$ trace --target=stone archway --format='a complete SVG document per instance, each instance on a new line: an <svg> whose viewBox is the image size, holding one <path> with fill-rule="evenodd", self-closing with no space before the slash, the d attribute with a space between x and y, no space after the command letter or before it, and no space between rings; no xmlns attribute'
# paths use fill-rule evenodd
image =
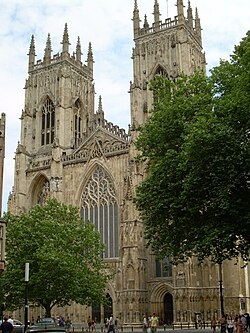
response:
<svg viewBox="0 0 250 333"><path fill-rule="evenodd" d="M163 299L164 307L164 316L163 320L165 324L169 324L168 325L173 323L173 297L170 293L166 293Z"/></svg>

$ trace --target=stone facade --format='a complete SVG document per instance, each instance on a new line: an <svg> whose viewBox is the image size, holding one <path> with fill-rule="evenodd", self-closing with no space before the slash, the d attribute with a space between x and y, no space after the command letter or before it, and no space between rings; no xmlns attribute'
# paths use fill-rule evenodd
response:
<svg viewBox="0 0 250 333"><path fill-rule="evenodd" d="M153 98L149 83L157 74L161 74L173 80L182 72L189 75L199 68L205 71L205 56L202 50L201 27L197 9L194 17L189 1L185 17L183 1L177 0L177 16L161 21L158 0L154 4L154 21L151 27L146 17L141 27L138 5L135 0L133 13L134 47L132 52L133 66L133 79L130 84L131 108L131 124L128 133L105 119L100 96L96 112L94 102L95 91L93 81L93 53L90 43L88 48L86 65L83 64L80 40L78 39L75 52L70 56L68 28L65 24L62 43L62 52L52 56L50 34L48 38L43 59L36 61L34 36L32 36L29 53L28 78L25 85L25 103L21 118L21 138L16 150L14 187L9 199L9 210L14 213L29 210L34 204L42 204L50 195L65 203L77 206L83 219L90 219L99 231L105 246L104 258L116 272L114 278L107 286L107 296L112 300L112 309L102 306L88 309L75 304L64 309L54 309L54 315L60 314L72 317L73 322L85 322L89 314L101 321L111 312L125 325L140 324L144 313L156 312L165 322L193 322L199 317L203 320L209 320L220 315L218 267L207 259L202 265L195 258L182 265L172 266L167 258L164 262L158 260L146 245L143 235L143 223L140 219L132 200L136 186L140 183L145 174L144 166L137 162L134 141L138 133L138 126L145 123L150 115ZM245 304L245 310L249 311L249 268L242 269L240 263L227 262L223 264L223 279L225 308L226 312L239 313L241 293ZM41 314L39 309L32 309L34 317Z"/></svg>

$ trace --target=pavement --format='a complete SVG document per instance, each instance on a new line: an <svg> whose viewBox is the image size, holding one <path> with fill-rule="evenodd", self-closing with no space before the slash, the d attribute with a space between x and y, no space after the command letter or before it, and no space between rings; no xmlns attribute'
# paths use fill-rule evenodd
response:
<svg viewBox="0 0 250 333"><path fill-rule="evenodd" d="M162 326L158 328L156 333L184 333L183 330L187 333L210 333L211 331L210 325L205 325L205 328L199 328L195 329L194 325L182 325L178 324L178 325L166 327ZM115 333L143 333L142 327L132 327L127 326L125 327L121 327L115 330ZM80 325L82 324L73 324L71 331L72 332L81 333L85 333L90 332L87 330L87 326L86 324ZM107 330L101 325L97 325L95 330L94 330L89 333L107 333ZM219 330L216 331L219 333Z"/></svg>

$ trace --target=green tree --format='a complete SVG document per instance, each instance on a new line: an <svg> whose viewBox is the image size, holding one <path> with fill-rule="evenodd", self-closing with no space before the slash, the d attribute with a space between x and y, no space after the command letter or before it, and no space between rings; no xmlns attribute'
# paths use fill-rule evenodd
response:
<svg viewBox="0 0 250 333"><path fill-rule="evenodd" d="M97 303L105 300L104 290L109 277L101 255L103 247L100 241L99 233L95 231L92 223L82 221L77 208L60 203L54 199L50 199L44 206L36 205L27 213L23 213L19 216L15 216L8 213L4 216L7 223L6 246L6 269L0 278L0 287L7 307L11 309L18 308L24 304L24 292L25 288L24 277L25 262L30 262L30 275L28 293L29 303L44 308L46 316L51 316L51 309L55 306L64 306L74 301L78 303L88 305Z"/></svg>
<svg viewBox="0 0 250 333"><path fill-rule="evenodd" d="M250 37L249 32L234 52L229 61L222 61L218 67L214 68L210 77L198 72L192 77L182 76L175 82L171 82L159 76L152 84L155 101L152 117L140 130L136 145L141 153L140 157L147 165L147 176L137 188L135 201L145 224L145 234L148 241L157 254L162 256L169 255L177 262L195 254L200 260L210 256L215 262L220 263L225 259L242 256L244 260L249 260L250 239L250 186L249 182L250 158L249 143L250 115Z"/></svg>

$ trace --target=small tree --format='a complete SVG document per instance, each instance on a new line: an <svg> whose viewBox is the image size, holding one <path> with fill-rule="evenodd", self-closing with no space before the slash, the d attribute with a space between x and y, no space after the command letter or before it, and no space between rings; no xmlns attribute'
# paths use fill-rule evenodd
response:
<svg viewBox="0 0 250 333"><path fill-rule="evenodd" d="M104 290L109 277L104 263L101 257L103 246L100 241L99 233L95 231L92 223L82 221L77 208L60 203L54 199L50 199L44 206L35 206L27 213L22 213L19 217L7 213L4 218L7 223L6 260L6 269L0 278L0 285L7 307L14 309L24 305L24 272L25 262L30 262L29 300L30 304L41 306L45 309L46 316L51 316L51 309L55 306L65 306L74 301L78 303L88 305L104 301L105 297Z"/></svg>
<svg viewBox="0 0 250 333"><path fill-rule="evenodd" d="M182 76L173 83L159 76L152 84L155 100L153 115L141 130L136 144L141 154L140 158L145 161L148 169L147 177L137 188L135 201L145 224L146 238L156 252L162 256L169 255L176 261L195 255L200 259L210 257L219 264L225 259L242 256L244 260L249 260L250 240L249 236L250 224L250 187L249 183L250 157L249 140L250 118L250 33L235 50L230 62L224 61L212 71L212 76L208 79L202 72L190 77Z"/></svg>

